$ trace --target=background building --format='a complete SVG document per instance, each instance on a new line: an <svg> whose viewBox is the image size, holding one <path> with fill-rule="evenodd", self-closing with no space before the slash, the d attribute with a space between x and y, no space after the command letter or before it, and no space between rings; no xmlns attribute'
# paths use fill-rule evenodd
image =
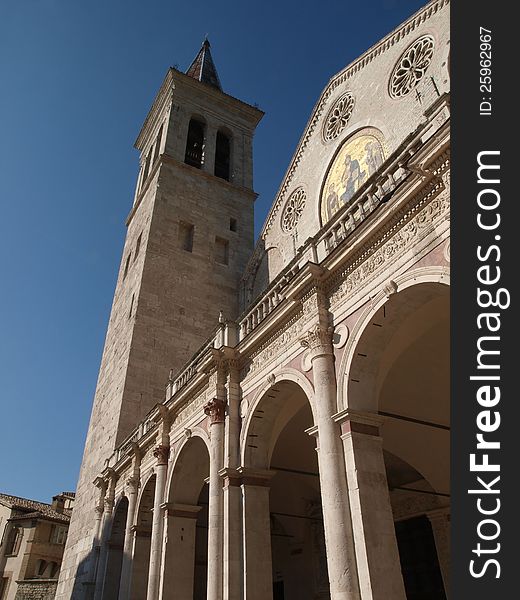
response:
<svg viewBox="0 0 520 600"><path fill-rule="evenodd" d="M223 92L207 40L186 73L170 68L135 143L142 157L134 202L126 221L127 233L77 491L78 495L57 594L58 598L250 600L328 598L335 600L445 598L449 580L449 114L449 2L440 0L430 3L330 80L317 102L254 249L252 227L253 211L252 138L262 112Z"/></svg>
<svg viewBox="0 0 520 600"><path fill-rule="evenodd" d="M0 554L0 600L7 600L49 600L54 598L75 496L73 492L63 492L53 497L51 505L10 495L0 493L0 529L1 533Z"/></svg>

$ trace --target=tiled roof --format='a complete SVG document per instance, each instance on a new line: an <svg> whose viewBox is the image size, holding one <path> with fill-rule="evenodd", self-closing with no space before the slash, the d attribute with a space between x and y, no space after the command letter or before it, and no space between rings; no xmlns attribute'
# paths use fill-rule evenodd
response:
<svg viewBox="0 0 520 600"><path fill-rule="evenodd" d="M48 518L54 520L58 520L62 522L69 522L72 511L71 509L64 509L63 513L58 512L52 508L50 504L48 504L11 495L0 493L0 503L13 509L21 513L12 518L20 519L18 518Z"/></svg>
<svg viewBox="0 0 520 600"><path fill-rule="evenodd" d="M211 54L209 41L205 39L199 52L186 72L187 75L202 82L212 86L222 91L222 87Z"/></svg>

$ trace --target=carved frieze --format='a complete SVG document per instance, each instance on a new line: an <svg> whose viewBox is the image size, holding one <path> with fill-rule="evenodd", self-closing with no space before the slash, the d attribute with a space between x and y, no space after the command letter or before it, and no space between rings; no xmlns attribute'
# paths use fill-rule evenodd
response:
<svg viewBox="0 0 520 600"><path fill-rule="evenodd" d="M433 224L441 219L449 212L450 202L449 194L444 191L439 194L439 190L443 188L443 184L439 183L433 186L429 193L400 219L385 236L386 240L381 245L381 241L376 242L343 272L343 281L330 297L331 306L334 306L341 302L345 297L350 296L359 288L367 284L399 254L403 253L420 241L430 231Z"/></svg>

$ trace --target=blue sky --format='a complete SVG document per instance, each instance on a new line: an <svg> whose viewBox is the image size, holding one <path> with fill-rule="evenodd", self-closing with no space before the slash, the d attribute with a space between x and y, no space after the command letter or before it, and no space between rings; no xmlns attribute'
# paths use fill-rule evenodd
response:
<svg viewBox="0 0 520 600"><path fill-rule="evenodd" d="M186 70L207 33L224 91L249 103L257 103L266 113L255 137L256 232L259 231L315 103L328 79L424 4L414 0L330 1L216 1L182 2L119 0L4 0L0 2L0 203L1 209L0 262L0 492L49 501L56 492L75 489L125 232L124 221L132 202L139 158L133 143L169 65Z"/></svg>

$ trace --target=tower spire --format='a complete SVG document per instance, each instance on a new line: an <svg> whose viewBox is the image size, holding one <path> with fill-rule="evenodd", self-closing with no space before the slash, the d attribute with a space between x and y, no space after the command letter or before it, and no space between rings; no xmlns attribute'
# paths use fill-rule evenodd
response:
<svg viewBox="0 0 520 600"><path fill-rule="evenodd" d="M210 43L206 35L202 47L186 72L187 75L202 82L212 86L222 91L222 87L218 75L217 71L210 52Z"/></svg>

